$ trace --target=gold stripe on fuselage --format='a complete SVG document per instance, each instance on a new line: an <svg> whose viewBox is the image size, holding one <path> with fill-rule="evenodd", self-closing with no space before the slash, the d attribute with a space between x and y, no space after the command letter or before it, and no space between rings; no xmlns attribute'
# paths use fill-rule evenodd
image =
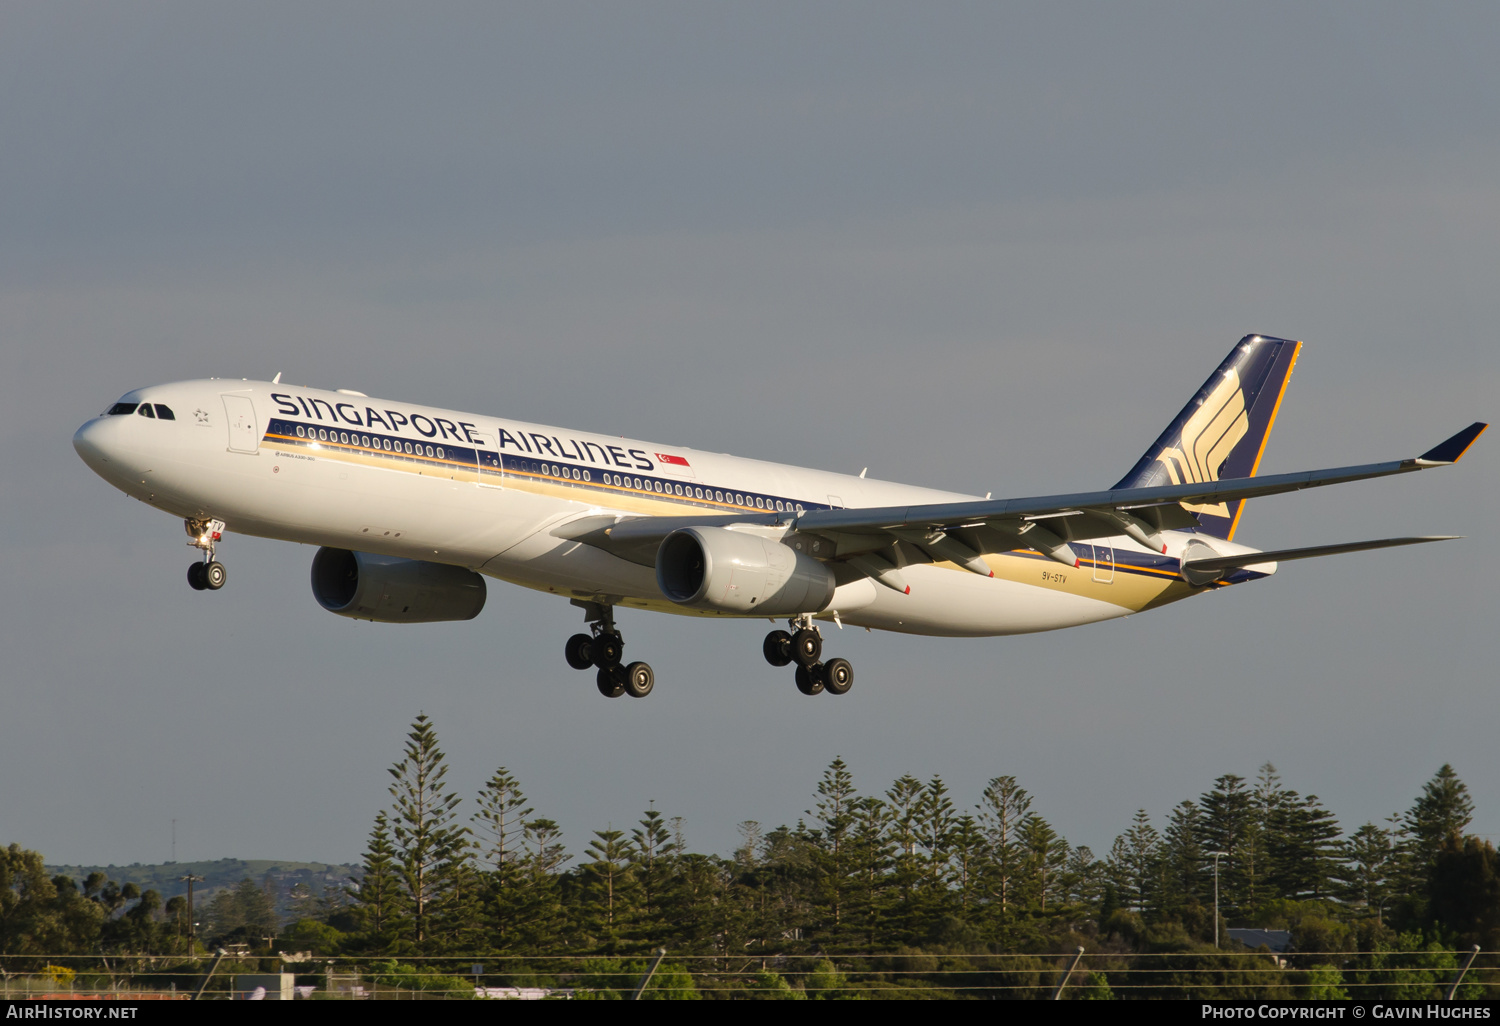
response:
<svg viewBox="0 0 1500 1026"><path fill-rule="evenodd" d="M433 457L402 454L345 443L318 442L267 433L262 443L269 449L293 452L317 451L320 457L342 463L491 486L587 505L605 503L610 509L649 516L680 515L692 508L714 513L767 512L753 507L666 495L640 488L596 481L585 482L511 469L480 474L475 464ZM1106 565L1111 581L1096 580L1096 561L1082 558L1077 568L1064 567L1033 549L984 555L995 578L1107 602L1137 612L1186 598L1198 590L1184 582L1175 569L1115 563ZM948 561L933 565L965 575L970 571ZM669 604L662 607L675 613L682 610Z"/></svg>

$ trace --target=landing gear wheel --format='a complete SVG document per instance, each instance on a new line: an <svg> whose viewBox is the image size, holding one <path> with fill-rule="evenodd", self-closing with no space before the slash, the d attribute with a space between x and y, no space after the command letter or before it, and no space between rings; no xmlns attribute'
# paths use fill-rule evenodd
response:
<svg viewBox="0 0 1500 1026"><path fill-rule="evenodd" d="M852 666L847 660L840 658L832 658L822 665L822 679L828 693L835 695L842 695L848 692L852 684L853 677Z"/></svg>
<svg viewBox="0 0 1500 1026"><path fill-rule="evenodd" d="M792 657L801 667L812 667L818 662L822 649L822 637L816 630L805 628L799 630L791 637Z"/></svg>
<svg viewBox="0 0 1500 1026"><path fill-rule="evenodd" d="M792 660L792 651L793 641L792 637L787 631L776 630L767 634L763 643L763 654L768 663L774 667L782 667L788 665Z"/></svg>
<svg viewBox="0 0 1500 1026"><path fill-rule="evenodd" d="M223 564L216 561L212 561L203 565L202 579L207 590L218 590L224 586L227 576L227 572Z"/></svg>
<svg viewBox="0 0 1500 1026"><path fill-rule="evenodd" d="M189 565L187 573L187 578L188 582L193 589L199 591L205 590L207 587L204 577L205 573L204 570L205 564L201 562L195 562Z"/></svg>
<svg viewBox="0 0 1500 1026"><path fill-rule="evenodd" d="M616 665L599 669L596 679L598 689L603 696L610 698L616 698L624 694L626 689L624 680L625 670L617 664Z"/></svg>
<svg viewBox="0 0 1500 1026"><path fill-rule="evenodd" d="M594 640L590 635L580 633L569 637L565 647L565 656L568 663L574 670L586 670L594 665L591 648Z"/></svg>
<svg viewBox="0 0 1500 1026"><path fill-rule="evenodd" d="M630 664L624 669L625 681L623 686L625 693L635 698L643 698L650 694L654 685L654 674L651 667L647 663L641 662L635 662Z"/></svg>
<svg viewBox="0 0 1500 1026"><path fill-rule="evenodd" d="M603 669L612 666L618 666L620 662L623 648L623 639L617 634L604 633L590 639L590 653L593 664Z"/></svg>
<svg viewBox="0 0 1500 1026"><path fill-rule="evenodd" d="M823 693L825 686L823 676L823 665L815 663L811 668L799 665L795 672L796 686L802 694L811 696Z"/></svg>

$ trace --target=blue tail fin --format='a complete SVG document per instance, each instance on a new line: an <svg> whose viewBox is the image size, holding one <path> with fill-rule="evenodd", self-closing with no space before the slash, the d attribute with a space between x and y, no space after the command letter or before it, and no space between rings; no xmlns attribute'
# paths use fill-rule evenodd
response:
<svg viewBox="0 0 1500 1026"><path fill-rule="evenodd" d="M1177 417L1115 488L1133 488L1182 483L1254 477L1302 343L1251 334L1243 338ZM1245 500L1224 503L1185 506L1197 518L1205 534L1232 540Z"/></svg>

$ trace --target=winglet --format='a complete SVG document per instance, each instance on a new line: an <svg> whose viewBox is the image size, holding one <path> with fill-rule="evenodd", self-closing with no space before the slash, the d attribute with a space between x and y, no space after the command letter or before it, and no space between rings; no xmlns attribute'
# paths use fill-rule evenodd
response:
<svg viewBox="0 0 1500 1026"><path fill-rule="evenodd" d="M1458 462L1472 444L1488 427L1488 423L1476 422L1416 458L1419 464L1452 464Z"/></svg>

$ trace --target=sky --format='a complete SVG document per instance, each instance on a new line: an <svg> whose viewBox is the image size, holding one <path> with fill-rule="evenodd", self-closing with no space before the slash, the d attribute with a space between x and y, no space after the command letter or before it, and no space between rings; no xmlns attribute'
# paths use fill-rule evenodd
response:
<svg viewBox="0 0 1500 1026"><path fill-rule="evenodd" d="M741 822L795 823L832 758L845 758L862 793L881 793L898 775L941 776L966 809L994 776L1014 775L1065 838L1103 853L1141 808L1161 827L1174 805L1271 761L1289 787L1321 797L1348 830L1408 808L1438 767L1450 762L1477 800L1473 831L1500 840L1496 439L1484 438L1457 468L1249 502L1237 539L1266 549L1411 534L1457 534L1465 541L1288 564L1272 580L1108 623L1025 637L947 641L831 628L825 650L854 663L853 692L807 700L759 655L765 622L723 623L623 611L627 653L656 667L650 699L606 701L562 656L582 616L560 600L496 582L477 621L434 625L359 624L321 611L309 591L310 547L231 535L218 551L231 580L220 593L191 592L182 526L98 480L71 451L72 431L130 388L204 376L267 378L477 412L999 497L1105 488L1127 470L1243 334L1257 332L1306 341L1261 470L1268 473L1408 457L1497 411L1500 244L1500 9L1485 4L659 3L58 3L0 5L0 652L0 841L41 851L51 863L160 862L175 857L357 861L414 716L432 716L462 795L505 765L577 853L596 830L631 827L648 805L681 820L691 849L729 853Z"/></svg>

